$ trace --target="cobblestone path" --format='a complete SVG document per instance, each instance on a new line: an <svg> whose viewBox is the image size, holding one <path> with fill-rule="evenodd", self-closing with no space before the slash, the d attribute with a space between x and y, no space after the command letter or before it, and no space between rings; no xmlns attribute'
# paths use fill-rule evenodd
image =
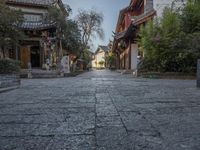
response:
<svg viewBox="0 0 200 150"><path fill-rule="evenodd" d="M89 72L73 78L51 79L44 79L22 80L22 85L20 89L0 94L0 150L200 150L200 90L197 89L195 81L191 80L161 80L135 79L128 75L123 75L114 72L102 70Z"/></svg>

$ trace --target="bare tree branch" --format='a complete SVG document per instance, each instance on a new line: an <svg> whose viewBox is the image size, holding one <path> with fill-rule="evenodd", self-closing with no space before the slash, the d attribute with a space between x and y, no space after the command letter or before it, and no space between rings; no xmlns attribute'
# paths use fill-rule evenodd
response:
<svg viewBox="0 0 200 150"><path fill-rule="evenodd" d="M87 47L89 42L91 39L91 37L97 37L101 39L104 39L104 32L102 28L103 18L103 14L101 13L99 13L94 10L90 10L88 11L84 10L80 10L78 15L77 16L77 21L82 34L82 42L85 48Z"/></svg>

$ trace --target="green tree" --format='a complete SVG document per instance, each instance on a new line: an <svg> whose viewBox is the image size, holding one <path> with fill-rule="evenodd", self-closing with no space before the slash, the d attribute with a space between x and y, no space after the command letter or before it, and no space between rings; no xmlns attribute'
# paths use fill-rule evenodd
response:
<svg viewBox="0 0 200 150"><path fill-rule="evenodd" d="M79 28L81 32L81 51L79 56L78 57L82 58L85 63L91 63L90 62L91 60L91 58L90 57L86 57L86 54L89 49L90 46L89 43L90 42L92 38L99 37L100 39L104 39L104 32L102 28L103 19L103 15L102 14L97 12L94 10L88 10L90 11L84 10L80 10L79 13L76 18ZM87 65L88 66L88 64L85 64L85 68L84 66L85 69ZM88 61L89 59L90 61Z"/></svg>
<svg viewBox="0 0 200 150"><path fill-rule="evenodd" d="M109 53L106 57L105 59L107 64L108 64L108 65L110 69L114 67L115 67L116 57L113 53Z"/></svg>
<svg viewBox="0 0 200 150"><path fill-rule="evenodd" d="M145 71L171 72L194 72L196 69L196 62L198 57L200 57L200 48L199 44L200 40L199 16L200 12L199 6L199 0L188 0L187 4L183 8L181 12L179 12L170 8L165 8L163 15L160 20L157 20L148 22L146 26L142 26L140 30L139 37L139 41L140 49L144 51L145 57L140 66L140 70Z"/></svg>
<svg viewBox="0 0 200 150"><path fill-rule="evenodd" d="M72 20L67 18L71 11L71 9L68 5L67 10L67 15L66 13L61 11L61 10L54 6L51 7L50 6L48 10L49 14L48 19L56 24L57 32L57 37L59 41L60 39L60 49L63 49L62 48L62 46L72 53L77 54L80 52L81 42L81 33L78 27L78 25L76 21ZM63 54L61 54L60 58L63 55ZM62 53L62 50L61 50L60 54L61 53ZM62 44L61 46L61 42L62 40Z"/></svg>
<svg viewBox="0 0 200 150"><path fill-rule="evenodd" d="M4 0L1 0L0 3L0 48L3 54L3 57L5 57L5 49L6 45L11 44L16 44L20 41L19 40L23 38L24 36L23 32L18 28L23 21L23 16L21 12L22 11L19 11L11 9L7 6L6 5Z"/></svg>
<svg viewBox="0 0 200 150"><path fill-rule="evenodd" d="M56 27L59 33L60 34L61 34L66 31L67 25L67 18L71 11L71 9L68 5L66 12L65 12L60 9L59 10L56 6L52 6L48 8L48 14L47 19L56 24Z"/></svg>
<svg viewBox="0 0 200 150"><path fill-rule="evenodd" d="M105 63L105 61L100 61L99 64L102 68Z"/></svg>
<svg viewBox="0 0 200 150"><path fill-rule="evenodd" d="M83 61L83 65L84 69L88 69L89 66L90 68L90 64L92 59L90 55L90 52L86 49L85 48L82 52L80 57Z"/></svg>
<svg viewBox="0 0 200 150"><path fill-rule="evenodd" d="M182 20L181 24L184 32L189 33L199 32L200 30L200 0L188 0L185 7L183 8L181 16L181 22Z"/></svg>
<svg viewBox="0 0 200 150"><path fill-rule="evenodd" d="M80 50L81 46L81 34L77 24L78 23L70 19L68 19L67 22L66 30L64 31L64 35L63 44L66 49L72 53L76 54L77 55L79 54L81 49Z"/></svg>

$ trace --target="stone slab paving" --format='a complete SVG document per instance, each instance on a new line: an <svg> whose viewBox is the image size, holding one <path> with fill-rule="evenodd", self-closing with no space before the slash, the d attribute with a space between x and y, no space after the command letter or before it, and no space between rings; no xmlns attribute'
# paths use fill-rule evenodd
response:
<svg viewBox="0 0 200 150"><path fill-rule="evenodd" d="M89 72L73 78L49 79L44 79L22 80L22 85L20 89L0 94L0 150L200 150L200 89L196 89L196 81L192 80L160 80L136 79L128 75L123 75L110 71L103 70Z"/></svg>

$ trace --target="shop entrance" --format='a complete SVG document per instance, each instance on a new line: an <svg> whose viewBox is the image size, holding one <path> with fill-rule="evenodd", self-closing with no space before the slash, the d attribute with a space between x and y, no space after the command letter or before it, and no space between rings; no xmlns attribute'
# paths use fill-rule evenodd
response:
<svg viewBox="0 0 200 150"><path fill-rule="evenodd" d="M38 46L33 46L30 48L31 56L31 63L33 68L39 68L40 66L40 47Z"/></svg>

